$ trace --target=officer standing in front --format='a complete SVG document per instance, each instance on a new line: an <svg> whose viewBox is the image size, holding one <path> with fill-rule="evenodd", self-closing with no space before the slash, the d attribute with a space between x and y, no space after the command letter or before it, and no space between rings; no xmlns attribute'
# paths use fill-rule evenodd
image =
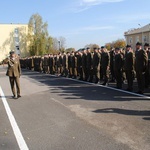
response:
<svg viewBox="0 0 150 150"><path fill-rule="evenodd" d="M16 99L21 97L20 92L20 81L19 79L21 74L21 70L19 58L17 58L15 53L16 52L12 51L10 52L10 56L8 60L8 67L6 75L9 76L10 83L12 92L13 94L13 98ZM16 85L16 89L15 90L15 83ZM16 94L16 90L17 89L17 96Z"/></svg>

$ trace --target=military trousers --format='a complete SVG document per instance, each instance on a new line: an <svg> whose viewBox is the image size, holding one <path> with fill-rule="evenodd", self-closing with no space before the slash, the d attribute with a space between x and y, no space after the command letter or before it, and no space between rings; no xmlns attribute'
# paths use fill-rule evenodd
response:
<svg viewBox="0 0 150 150"><path fill-rule="evenodd" d="M20 94L20 82L19 77L9 77L9 79L11 87L12 92L15 97L16 95L16 91L17 89L17 96L21 95ZM15 87L16 84L16 88Z"/></svg>
<svg viewBox="0 0 150 150"><path fill-rule="evenodd" d="M116 85L117 83L116 87L120 89L122 88L122 81L123 83L122 76L122 72L119 68L118 70L114 70L116 81Z"/></svg>
<svg viewBox="0 0 150 150"><path fill-rule="evenodd" d="M141 71L136 71L136 75L138 84L138 87L139 91L143 92L145 88L145 73Z"/></svg>
<svg viewBox="0 0 150 150"><path fill-rule="evenodd" d="M133 70L126 70L125 73L126 73L126 77L128 85L128 90L131 90L132 92L133 88L133 83L134 75Z"/></svg>
<svg viewBox="0 0 150 150"><path fill-rule="evenodd" d="M101 67L99 67L95 66L97 67L93 67L93 76L94 80L93 78L95 84L96 83L100 80L100 69L97 69Z"/></svg>
<svg viewBox="0 0 150 150"><path fill-rule="evenodd" d="M109 75L109 70L107 68L103 68L103 66L101 69L103 78L104 80L104 84L108 83Z"/></svg>

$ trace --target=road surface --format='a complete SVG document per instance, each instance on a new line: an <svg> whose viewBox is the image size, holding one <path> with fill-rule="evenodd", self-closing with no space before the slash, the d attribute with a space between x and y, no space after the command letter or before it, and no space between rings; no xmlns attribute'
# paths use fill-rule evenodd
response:
<svg viewBox="0 0 150 150"><path fill-rule="evenodd" d="M11 98L12 94L10 88L8 77L5 76L6 68L0 67L0 146L0 150L17 150L21 149L28 150L26 149L35 150L150 150L150 97L133 94L106 87L90 84L75 80L48 75L26 70L23 70L23 74L21 77L21 92L22 98L15 100Z"/></svg>

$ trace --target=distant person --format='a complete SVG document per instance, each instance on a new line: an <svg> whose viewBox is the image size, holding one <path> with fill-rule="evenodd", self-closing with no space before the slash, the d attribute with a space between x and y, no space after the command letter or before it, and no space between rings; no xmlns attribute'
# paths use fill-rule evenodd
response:
<svg viewBox="0 0 150 150"><path fill-rule="evenodd" d="M13 94L13 98L16 99L21 97L20 92L20 81L19 79L21 74L21 70L19 58L17 57L14 51L11 51L10 54L10 56L8 60L8 67L6 75L9 76L10 83L12 92ZM16 95L16 90L17 88L17 93ZM15 87L16 84L16 88Z"/></svg>

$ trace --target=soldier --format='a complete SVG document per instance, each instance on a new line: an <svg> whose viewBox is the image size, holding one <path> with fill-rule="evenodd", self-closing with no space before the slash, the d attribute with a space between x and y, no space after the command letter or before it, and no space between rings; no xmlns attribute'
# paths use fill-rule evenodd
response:
<svg viewBox="0 0 150 150"><path fill-rule="evenodd" d="M94 79L94 83L96 83L100 82L100 55L98 51L98 48L94 48L93 62L92 65L93 63L93 73Z"/></svg>
<svg viewBox="0 0 150 150"><path fill-rule="evenodd" d="M122 87L122 81L123 83L122 75L123 61L123 54L122 56L120 48L115 48L114 64L114 70L116 81L117 86L115 86L119 89L123 88Z"/></svg>
<svg viewBox="0 0 150 150"><path fill-rule="evenodd" d="M93 58L90 48L87 48L87 54L86 61L87 75L87 80L88 82L92 82L93 75L92 72L92 68L93 70L92 65L92 60Z"/></svg>
<svg viewBox="0 0 150 150"><path fill-rule="evenodd" d="M14 98L16 99L21 97L20 92L20 83L19 79L21 75L21 71L20 62L18 58L16 56L14 51L11 51L10 54L10 58L8 60L8 67L6 75L9 76L10 86L11 84L11 89L13 94L13 98ZM16 84L17 94L16 96L15 84Z"/></svg>
<svg viewBox="0 0 150 150"><path fill-rule="evenodd" d="M67 77L68 73L68 57L66 53L64 52L62 60L62 64L63 68L62 76Z"/></svg>
<svg viewBox="0 0 150 150"><path fill-rule="evenodd" d="M108 85L109 73L110 58L110 56L107 50L103 45L101 48L101 67L104 80L105 81L101 84L104 85Z"/></svg>
<svg viewBox="0 0 150 150"><path fill-rule="evenodd" d="M83 80L83 76L82 67L82 55L81 51L78 51L77 56L77 75L79 78L79 80Z"/></svg>
<svg viewBox="0 0 150 150"><path fill-rule="evenodd" d="M126 76L124 68L122 70L122 76L123 84L124 82L125 84ZM124 48L120 48L120 51L123 57L124 60L125 54L126 52Z"/></svg>
<svg viewBox="0 0 150 150"><path fill-rule="evenodd" d="M133 86L134 72L134 61L135 59L133 51L131 47L131 45L127 45L126 47L126 51L124 59L124 69L126 74L126 78L127 80L128 86L126 90L129 91L133 91Z"/></svg>
<svg viewBox="0 0 150 150"><path fill-rule="evenodd" d="M54 73L58 73L57 60L57 55L55 53L54 58Z"/></svg>
<svg viewBox="0 0 150 150"><path fill-rule="evenodd" d="M149 81L150 83L149 76L150 75L148 70L148 66L147 66L145 74L145 88L148 88L149 86ZM145 43L144 48L145 52L146 50L147 55L149 55L149 49L148 51L149 45L148 43Z"/></svg>
<svg viewBox="0 0 150 150"><path fill-rule="evenodd" d="M149 78L149 82L150 80L150 48L148 48L148 52L149 50L148 55L148 66Z"/></svg>
<svg viewBox="0 0 150 150"><path fill-rule="evenodd" d="M147 54L142 48L142 44L138 42L136 45L135 60L135 68L136 74L138 85L138 92L136 93L143 94L145 86L145 74L148 62L148 59Z"/></svg>
<svg viewBox="0 0 150 150"><path fill-rule="evenodd" d="M83 47L82 52L82 65L83 79L85 81L87 81L87 77L88 79L87 74L87 65L86 67L87 59L87 53L85 49Z"/></svg>
<svg viewBox="0 0 150 150"><path fill-rule="evenodd" d="M68 53L68 77L71 78L72 78L72 73L71 60L71 55L72 54Z"/></svg>
<svg viewBox="0 0 150 150"><path fill-rule="evenodd" d="M49 70L50 74L53 74L54 72L54 59L53 54L50 54L49 61Z"/></svg>
<svg viewBox="0 0 150 150"><path fill-rule="evenodd" d="M58 55L57 61L58 60L57 62L58 66L58 75L60 76L62 73L62 54L60 52Z"/></svg>
<svg viewBox="0 0 150 150"><path fill-rule="evenodd" d="M43 67L44 74L45 72L47 74L49 71L49 67L48 69L49 63L49 57L46 53L44 56Z"/></svg>
<svg viewBox="0 0 150 150"><path fill-rule="evenodd" d="M110 82L115 82L115 78L114 69L114 65L113 67L114 63L114 60L115 52L114 48L111 48L110 55L110 71L111 77Z"/></svg>
<svg viewBox="0 0 150 150"><path fill-rule="evenodd" d="M75 52L72 52L71 56L71 60L72 74L72 78L74 78L74 80L77 76L77 60Z"/></svg>

